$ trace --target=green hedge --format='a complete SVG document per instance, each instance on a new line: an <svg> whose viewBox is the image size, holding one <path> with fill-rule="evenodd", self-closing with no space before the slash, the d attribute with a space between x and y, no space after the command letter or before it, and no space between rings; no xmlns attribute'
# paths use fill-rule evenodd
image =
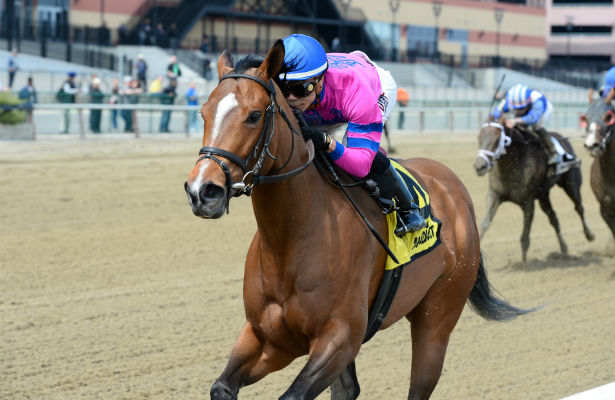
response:
<svg viewBox="0 0 615 400"><path fill-rule="evenodd" d="M22 104L22 101L15 95L11 93L7 92L0 92L0 124L17 124L25 122L26 118L25 112L16 108L11 108L6 106L16 106Z"/></svg>

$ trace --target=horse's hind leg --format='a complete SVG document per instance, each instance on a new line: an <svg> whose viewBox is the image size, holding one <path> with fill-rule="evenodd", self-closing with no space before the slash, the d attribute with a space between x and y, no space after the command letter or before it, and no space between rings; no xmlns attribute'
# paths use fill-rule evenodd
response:
<svg viewBox="0 0 615 400"><path fill-rule="evenodd" d="M408 400L428 399L433 391L440 377L450 335L460 316L473 282L453 277L452 280L442 279L435 283L423 300L407 317L411 322L412 342L412 356L411 379Z"/></svg>
<svg viewBox="0 0 615 400"><path fill-rule="evenodd" d="M584 215L584 208L582 204L581 193L580 194L581 179L582 181L580 170L574 169L565 174L565 180L560 185L575 205L575 210L579 215L581 219L585 236L587 240L592 241L595 239L595 235L590 230L586 222Z"/></svg>
<svg viewBox="0 0 615 400"><path fill-rule="evenodd" d="M491 223L497 209L501 203L500 197L493 191L489 190L487 194L486 206L487 212L480 225L479 230L479 237L482 238L489 227Z"/></svg>
<svg viewBox="0 0 615 400"><path fill-rule="evenodd" d="M549 196L548 192L542 196L538 199L541 208L547 215L551 224L556 232L562 254L567 254L568 250L561 231L558 219L552 207Z"/></svg>
<svg viewBox="0 0 615 400"><path fill-rule="evenodd" d="M524 224L521 239L522 255L522 259L525 264L527 257L527 252L529 248L530 242L529 235L534 214L535 207L533 199L530 199L521 205L524 215Z"/></svg>
<svg viewBox="0 0 615 400"><path fill-rule="evenodd" d="M356 370L355 361L348 365L344 371L335 381L331 386L331 400L354 400L358 398L360 391Z"/></svg>

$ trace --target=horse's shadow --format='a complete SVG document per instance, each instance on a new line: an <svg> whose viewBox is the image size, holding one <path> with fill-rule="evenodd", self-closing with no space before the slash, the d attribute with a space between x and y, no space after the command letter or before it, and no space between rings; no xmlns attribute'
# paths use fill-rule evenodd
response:
<svg viewBox="0 0 615 400"><path fill-rule="evenodd" d="M601 262L601 258L593 252L587 251L580 255L569 255L556 252L551 253L544 259L533 259L526 262L520 261L513 262L502 268L507 269L511 268L517 271L523 271L528 272L545 270L551 268L563 269L573 267L588 266L594 264L598 264Z"/></svg>

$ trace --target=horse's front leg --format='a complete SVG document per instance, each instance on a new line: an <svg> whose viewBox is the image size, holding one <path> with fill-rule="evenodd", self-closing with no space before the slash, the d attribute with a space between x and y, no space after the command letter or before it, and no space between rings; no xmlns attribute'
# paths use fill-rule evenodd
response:
<svg viewBox="0 0 615 400"><path fill-rule="evenodd" d="M320 335L311 342L309 359L289 388L278 400L309 400L314 399L337 379L344 370L354 359L360 347L362 336L353 337L350 326L340 322L330 322Z"/></svg>
<svg viewBox="0 0 615 400"><path fill-rule="evenodd" d="M492 190L490 188L487 194L486 206L487 212L480 225L479 230L479 238L483 238L484 234L490 226L497 209L501 203L501 198Z"/></svg>
<svg viewBox="0 0 615 400"><path fill-rule="evenodd" d="M214 383L210 392L211 400L235 400L240 388L258 381L271 372L284 368L293 360L295 356L270 344L269 342L260 340L254 332L250 324L246 322L233 348L226 367L220 376Z"/></svg>

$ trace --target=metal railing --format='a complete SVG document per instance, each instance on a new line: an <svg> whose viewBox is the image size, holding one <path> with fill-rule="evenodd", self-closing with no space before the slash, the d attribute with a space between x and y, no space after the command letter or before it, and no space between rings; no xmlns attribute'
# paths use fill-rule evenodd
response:
<svg viewBox="0 0 615 400"><path fill-rule="evenodd" d="M406 133L459 133L478 132L488 116L489 112L483 107L397 107L392 113L388 121L389 127L395 131L402 131ZM201 106L152 104L119 104L59 103L39 103L33 105L35 125L37 121L37 113L41 111L54 111L77 110L79 121L79 134L81 138L85 138L86 131L82 119L85 113L91 110L129 110L134 111L141 120L140 125L148 125L148 129L140 129L141 133L154 133L154 121L162 111L172 111L176 127L178 123L178 115L185 128L183 132L188 138L190 134L188 128L188 111L199 111ZM556 107L546 128L554 131L583 134L578 126L579 117L586 111L586 107L579 105ZM141 137L138 129L134 133L135 138ZM403 112L403 123L399 124ZM203 126L199 115L199 126Z"/></svg>

